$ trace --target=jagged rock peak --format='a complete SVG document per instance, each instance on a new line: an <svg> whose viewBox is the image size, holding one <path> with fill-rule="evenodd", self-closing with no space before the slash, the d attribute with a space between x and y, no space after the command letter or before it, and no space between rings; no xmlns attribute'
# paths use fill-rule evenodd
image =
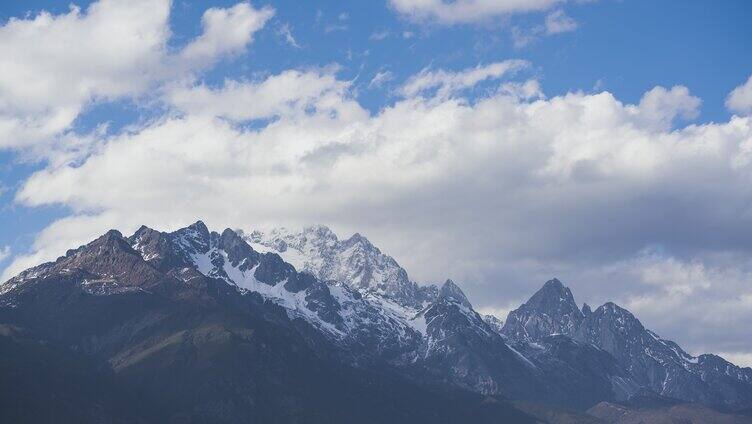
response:
<svg viewBox="0 0 752 424"><path fill-rule="evenodd" d="M90 243L82 247L79 251L90 250L94 248L111 247L120 249L131 252L132 248L119 230L112 229Z"/></svg>
<svg viewBox="0 0 752 424"><path fill-rule="evenodd" d="M121 239L123 239L121 232L115 229L109 229L104 235L100 237L100 240Z"/></svg>
<svg viewBox="0 0 752 424"><path fill-rule="evenodd" d="M190 229L196 231L202 234L209 234L209 230L208 228L203 221L199 220L185 228Z"/></svg>
<svg viewBox="0 0 752 424"><path fill-rule="evenodd" d="M592 309L591 308L587 303L583 303L582 311L583 317L587 317L588 316L592 313Z"/></svg>
<svg viewBox="0 0 752 424"><path fill-rule="evenodd" d="M570 289L559 280L554 278L545 283L531 298L517 309L510 313L503 328L503 334L514 341L537 341L544 337L556 334L571 335L575 332L584 318L574 299Z"/></svg>
<svg viewBox="0 0 752 424"><path fill-rule="evenodd" d="M379 254L382 252L367 239L367 238L356 232L348 239L343 241L344 244L351 246L357 244L361 245L363 248L375 251Z"/></svg>
<svg viewBox="0 0 752 424"><path fill-rule="evenodd" d="M528 305L532 307L541 307L548 308L552 306L559 308L563 308L580 311L574 300L571 290L567 287L557 278L553 278L545 283L542 288L537 291L526 303Z"/></svg>
<svg viewBox="0 0 752 424"><path fill-rule="evenodd" d="M440 289L440 298L460 304L468 308L468 309L472 309L472 306L465 295L462 291L451 279L447 279Z"/></svg>
<svg viewBox="0 0 752 424"><path fill-rule="evenodd" d="M228 248L233 246L238 245L246 244L246 242L241 238L239 234L230 228L226 228L221 234L219 239L219 243L222 248Z"/></svg>

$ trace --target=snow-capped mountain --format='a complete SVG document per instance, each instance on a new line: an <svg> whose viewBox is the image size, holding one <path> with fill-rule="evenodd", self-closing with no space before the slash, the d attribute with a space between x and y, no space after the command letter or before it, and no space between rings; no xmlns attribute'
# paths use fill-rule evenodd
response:
<svg viewBox="0 0 752 424"><path fill-rule="evenodd" d="M265 365L254 369L252 381L294 380L284 359L306 354L314 366L358 375L362 372L391 376L406 384L585 409L603 401L620 401L647 391L656 395L726 407L752 406L752 369L737 367L714 355L690 356L677 345L647 330L632 314L610 302L593 310L586 305L580 311L569 288L554 278L503 321L478 314L458 285L450 280L440 285L417 285L397 262L357 234L343 241L323 225L296 232L276 229L268 233L232 231L212 232L201 221L171 233L143 227L127 239L114 230L50 263L31 268L0 287L0 321L30 328L79 352L98 357L115 370L139 377L128 384L147 381L159 398L165 390L148 373L154 367L169 374L174 366L200 380L209 377L193 374L192 363L205 355L221 351L203 347L210 339L227 348L243 350L249 342ZM250 389L244 379L232 383L231 393ZM238 370L246 367L238 357L228 361ZM241 410L233 410L233 417L247 419ZM316 380L307 380L312 387L320 387ZM373 396L388 396L382 390Z"/></svg>
<svg viewBox="0 0 752 424"><path fill-rule="evenodd" d="M407 272L391 257L383 253L366 238L357 233L341 241L326 225L307 226L298 232L283 227L266 232L256 230L248 232L244 237L254 249L261 252L270 251L278 254L286 261L294 265L298 270L309 273L324 281L332 280L347 285L356 290L363 292L375 293L392 300L403 306L420 307L435 299L436 287L420 287L409 279Z"/></svg>
<svg viewBox="0 0 752 424"><path fill-rule="evenodd" d="M474 422L534 422L531 418L500 399L488 404L478 395L453 387L451 397L426 385L402 368L381 365L399 356L389 349L391 339L417 353L424 352L422 339L394 304L374 297L372 301L345 286L323 282L308 274L300 273L274 253L257 253L233 231L211 232L200 222L169 234L143 227L128 239L114 230L54 261L27 270L3 284L0 294L0 369L4 390L0 391L0 416L34 417L32 422L112 422L135 423L186 422L284 422L379 423L383 422L450 423L468 419ZM428 334L438 324L421 319L412 324ZM420 364L420 355L407 364Z"/></svg>

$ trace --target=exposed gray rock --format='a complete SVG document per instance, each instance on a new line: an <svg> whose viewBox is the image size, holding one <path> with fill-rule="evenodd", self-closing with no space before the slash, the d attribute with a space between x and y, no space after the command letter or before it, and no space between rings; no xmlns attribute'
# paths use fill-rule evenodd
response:
<svg viewBox="0 0 752 424"><path fill-rule="evenodd" d="M583 319L583 315L575 303L574 298L569 288L565 287L558 279L553 279L546 282L543 287L526 302L517 309L509 313L503 328L502 333L510 340L536 342L545 337L556 334L571 335L576 331Z"/></svg>

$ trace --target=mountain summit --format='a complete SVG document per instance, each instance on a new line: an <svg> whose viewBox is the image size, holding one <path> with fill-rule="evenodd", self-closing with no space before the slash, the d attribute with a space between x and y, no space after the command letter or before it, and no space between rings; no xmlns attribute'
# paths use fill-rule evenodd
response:
<svg viewBox="0 0 752 424"><path fill-rule="evenodd" d="M556 334L572 335L579 326L583 319L583 314L578 307L569 288L563 285L564 284L555 278L548 281L525 303L518 308L510 312L502 329L502 333L510 339L535 342L544 337Z"/></svg>
<svg viewBox="0 0 752 424"><path fill-rule="evenodd" d="M321 225L307 226L300 231L295 231L285 228L274 229L266 233L258 230L251 231L244 237L257 251L270 251L278 254L301 271L309 273L324 281L332 280L347 285L356 290L375 293L389 298L404 306L418 306L431 299L431 289L423 289L409 279L407 272L390 256L384 254L365 237L357 233L344 240L340 240L328 227Z"/></svg>

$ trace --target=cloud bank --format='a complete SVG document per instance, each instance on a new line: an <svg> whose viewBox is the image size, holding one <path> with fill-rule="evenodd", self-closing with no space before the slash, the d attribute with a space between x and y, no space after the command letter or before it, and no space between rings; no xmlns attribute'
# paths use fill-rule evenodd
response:
<svg viewBox="0 0 752 424"><path fill-rule="evenodd" d="M56 149L48 153L46 166L31 176L16 193L15 201L23 206L63 205L72 212L40 232L30 253L14 257L4 276L57 256L113 227L129 233L142 224L169 230L201 218L214 228L324 223L343 234L360 231L400 261L417 281L436 281L449 277L462 281L475 305L498 312L515 307L543 281L557 274L572 286L579 301L598 303L611 299L627 306L660 334L674 337L694 351L711 350L745 358L752 350L748 323L752 315L752 239L746 229L752 228L752 116L738 115L719 123L693 123L702 102L683 86L652 88L635 104L624 103L608 92L573 92L547 98L538 81L526 74L529 63L510 59L466 69L426 69L403 82L393 103L374 113L362 106L350 81L340 79L337 67L286 70L257 79L232 79L210 86L196 77L216 60L242 52L273 13L244 3L225 9L211 9L204 14L203 33L177 52L166 49L168 3L143 0L143 7L165 5L164 14L151 12L149 22L121 26L123 31L141 34L124 59L90 69L40 66L31 54L18 60L25 72L36 73L40 87L1 87L0 116L31 132L36 121L49 131L34 139L3 138L2 147L31 150L39 143L65 145L84 143L93 146L70 162ZM53 50L95 34L96 27L121 12L121 1L102 1L81 12L11 21L0 29L1 50L29 38L37 51ZM70 124L89 103L135 96L162 105L158 116L115 133L69 134ZM72 83L51 99L39 94L59 83L61 69ZM744 105L744 87L729 95L730 109ZM452 2L488 8L497 2ZM60 32L58 38L36 28L46 25ZM448 3L426 1L420 4L447 8ZM79 60L93 62L99 51ZM540 8L552 7L553 2L539 2ZM129 14L113 19L138 20Z"/></svg>

